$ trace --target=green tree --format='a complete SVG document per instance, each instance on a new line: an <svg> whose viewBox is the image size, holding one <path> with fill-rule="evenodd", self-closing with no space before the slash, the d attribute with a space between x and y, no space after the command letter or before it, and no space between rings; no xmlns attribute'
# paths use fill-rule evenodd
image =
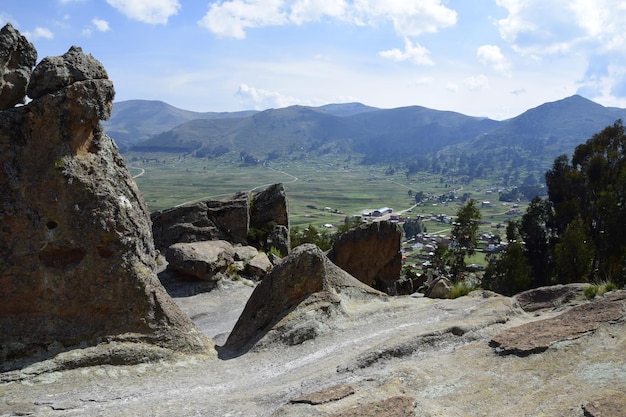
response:
<svg viewBox="0 0 626 417"><path fill-rule="evenodd" d="M520 234L525 244L525 255L532 269L532 286L537 287L547 285L551 283L552 266L552 258L553 236L551 228L552 210L550 202L536 196L531 202L521 219L519 227Z"/></svg>
<svg viewBox="0 0 626 417"><path fill-rule="evenodd" d="M587 233L583 222L580 217L576 217L567 227L559 243L556 244L555 251L555 257L557 276L558 282L564 284L574 282L587 281L591 268L595 250L594 246Z"/></svg>
<svg viewBox="0 0 626 417"><path fill-rule="evenodd" d="M524 249L521 243L515 241L508 244L504 253L496 257L491 259L486 269L483 279L483 287L505 295L513 295L519 292L529 289L531 285L531 274L532 270L524 253Z"/></svg>
<svg viewBox="0 0 626 417"><path fill-rule="evenodd" d="M458 280L465 267L465 258L474 254L478 244L478 232L480 224L481 216L480 210L478 209L476 200L470 199L466 204L459 209L451 231L452 242L450 246L451 256L451 263L453 279Z"/></svg>

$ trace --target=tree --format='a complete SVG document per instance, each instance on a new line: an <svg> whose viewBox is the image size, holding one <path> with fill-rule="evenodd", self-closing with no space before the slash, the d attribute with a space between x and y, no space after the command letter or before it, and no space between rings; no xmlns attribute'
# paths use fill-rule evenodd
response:
<svg viewBox="0 0 626 417"><path fill-rule="evenodd" d="M528 263L521 243L515 241L510 243L502 255L491 260L488 265L483 278L483 286L487 289L506 295L513 295L519 292L529 289L532 281L531 276L532 269Z"/></svg>
<svg viewBox="0 0 626 417"><path fill-rule="evenodd" d="M525 245L525 255L532 269L532 286L537 287L550 284L552 269L551 245L553 236L550 228L552 216L552 207L549 201L536 197L531 202L521 219L519 229L520 233Z"/></svg>
<svg viewBox="0 0 626 417"><path fill-rule="evenodd" d="M403 229L405 233L405 238L410 238L415 236L425 231L425 227L420 219L409 219L403 223Z"/></svg>
<svg viewBox="0 0 626 417"><path fill-rule="evenodd" d="M453 227L451 232L452 242L450 246L451 254L451 263L453 279L458 280L465 267L465 258L474 254L478 244L478 232L481 218L481 214L477 206L476 200L470 199L467 203L458 210L456 219L453 224Z"/></svg>
<svg viewBox="0 0 626 417"><path fill-rule="evenodd" d="M567 227L562 237L560 242L556 244L555 251L555 259L558 283L565 284L575 282L587 281L591 268L595 250L594 246L587 233L582 219L578 216Z"/></svg>

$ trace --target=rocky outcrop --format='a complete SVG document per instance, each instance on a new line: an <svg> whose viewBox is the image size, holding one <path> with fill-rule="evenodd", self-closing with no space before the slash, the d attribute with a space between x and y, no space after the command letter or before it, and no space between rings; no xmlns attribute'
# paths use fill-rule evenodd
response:
<svg viewBox="0 0 626 417"><path fill-rule="evenodd" d="M320 321L311 320L316 312L326 315L330 315L339 310L342 299L340 294L358 293L363 296L372 296L379 297L385 295L362 283L330 262L320 249L312 244L305 244L296 248L260 282L252 294L220 353L225 357L239 354L247 350L269 333L273 332L272 337L280 339L288 344L298 344L306 340L316 337L320 329ZM301 321L296 318L299 313L295 310L308 311L308 320Z"/></svg>
<svg viewBox="0 0 626 417"><path fill-rule="evenodd" d="M584 297L584 290L589 284L578 283L580 284L575 284L548 286L529 290L518 294L514 297L523 309L528 312L532 312L545 309L552 309L563 306L577 299Z"/></svg>
<svg viewBox="0 0 626 417"><path fill-rule="evenodd" d="M184 243L214 240L224 240L234 243L247 243L250 220L250 196L246 193L238 193L226 201L207 200L196 203L155 212L151 215L153 232L155 244L159 249L164 250L176 243Z"/></svg>
<svg viewBox="0 0 626 417"><path fill-rule="evenodd" d="M25 102L27 88L32 71L37 59L37 52L33 45L24 37L10 24L6 24L0 31L0 110L6 110L18 104Z"/></svg>
<svg viewBox="0 0 626 417"><path fill-rule="evenodd" d="M514 354L522 356L545 351L553 344L560 341L575 339L589 332L595 331L601 324L618 320L625 317L626 311L626 291L618 291L606 295L601 299L577 306L555 317L547 319L524 324L510 329L494 337L490 343L502 354Z"/></svg>
<svg viewBox="0 0 626 417"><path fill-rule="evenodd" d="M394 283L400 279L402 257L400 252L401 230L395 223L382 221L362 225L343 234L337 239L328 254L329 259L335 264L367 285L388 293L397 294Z"/></svg>
<svg viewBox="0 0 626 417"><path fill-rule="evenodd" d="M251 245L268 252L273 248L278 249L283 256L289 253L289 236L288 207L283 184L276 184L256 194L239 193L224 201L208 200L155 212L152 216L154 240L157 248L164 250L175 243L185 243L212 240L225 240L235 244Z"/></svg>
<svg viewBox="0 0 626 417"><path fill-rule="evenodd" d="M87 346L109 341L147 342L182 351L204 351L211 346L165 292L155 274L156 258L148 210L113 141L102 133L99 120L109 118L114 94L113 86L99 62L73 46L64 56L44 59L34 71L28 90L34 96L30 104L0 111L0 193L2 200L0 211L0 360L2 367L18 366L19 359L44 357L77 345Z"/></svg>

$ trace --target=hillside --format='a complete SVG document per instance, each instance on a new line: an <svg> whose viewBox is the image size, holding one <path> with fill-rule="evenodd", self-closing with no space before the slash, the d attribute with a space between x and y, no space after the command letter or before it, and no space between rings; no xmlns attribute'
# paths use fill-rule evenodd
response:
<svg viewBox="0 0 626 417"><path fill-rule="evenodd" d="M112 119L105 124L105 131L114 138L123 151L181 153L204 158L213 158L229 152L239 156L247 163L284 159L288 160L333 155L343 158L356 155L366 164L386 163L410 174L422 170L460 178L504 178L505 183L519 183L530 174L540 179L557 156L564 153L571 154L576 146L619 118L626 118L626 109L608 108L580 96L575 95L553 102L543 104L505 122L414 106L389 109L380 109L357 103L331 104L319 107L294 106L271 110L224 113L200 113L181 110L161 102L134 100L115 104Z"/></svg>

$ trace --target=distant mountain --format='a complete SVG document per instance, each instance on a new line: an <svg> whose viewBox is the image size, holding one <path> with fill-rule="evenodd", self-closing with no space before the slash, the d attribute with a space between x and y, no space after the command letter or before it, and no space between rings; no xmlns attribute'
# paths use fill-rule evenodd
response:
<svg viewBox="0 0 626 417"><path fill-rule="evenodd" d="M445 149L441 154L455 160L459 155L463 155L467 165L478 165L478 159L483 164L490 164L498 161L501 165L508 162L511 167L524 166L542 171L550 168L555 158L562 154L572 154L576 146L584 142L594 134L621 118L626 118L626 109L608 108L577 95L543 104L505 122L488 132L477 136L471 140Z"/></svg>
<svg viewBox="0 0 626 417"><path fill-rule="evenodd" d="M198 119L223 119L237 117L248 116L255 113L255 111L246 111L229 113L207 112L194 112L177 108L161 101L137 100L114 102L111 118L103 123L105 131L108 135L114 138L121 150L125 150L135 144L146 140L155 135L173 128L187 121Z"/></svg>
<svg viewBox="0 0 626 417"><path fill-rule="evenodd" d="M176 127L135 145L132 149L136 151L198 152L202 155L209 155L215 152L233 151L249 153L262 160L271 155L275 157L289 155L293 158L304 153L310 156L332 152L365 154L369 161L394 161L415 154L423 154L439 150L445 146L460 143L492 129L500 123L489 119L470 117L457 113L434 110L416 106L383 110L362 105L357 103L312 107L296 106L259 112L246 117L214 120L195 120L183 123Z"/></svg>
<svg viewBox="0 0 626 417"><path fill-rule="evenodd" d="M380 109L357 103L330 104L319 107L294 106L257 112L201 113L181 110L162 102L137 100L115 103L111 120L105 123L105 131L117 141L123 151L185 153L200 157L212 157L234 151L251 162L283 158L309 158L331 153L342 155L362 155L364 163L389 163L411 172L426 170L450 175L476 177L495 175L518 181L520 175L533 174L541 178L557 156L564 153L571 154L576 146L618 119L626 119L626 109L608 108L576 95L531 109L512 119L500 121L414 106L391 109Z"/></svg>

